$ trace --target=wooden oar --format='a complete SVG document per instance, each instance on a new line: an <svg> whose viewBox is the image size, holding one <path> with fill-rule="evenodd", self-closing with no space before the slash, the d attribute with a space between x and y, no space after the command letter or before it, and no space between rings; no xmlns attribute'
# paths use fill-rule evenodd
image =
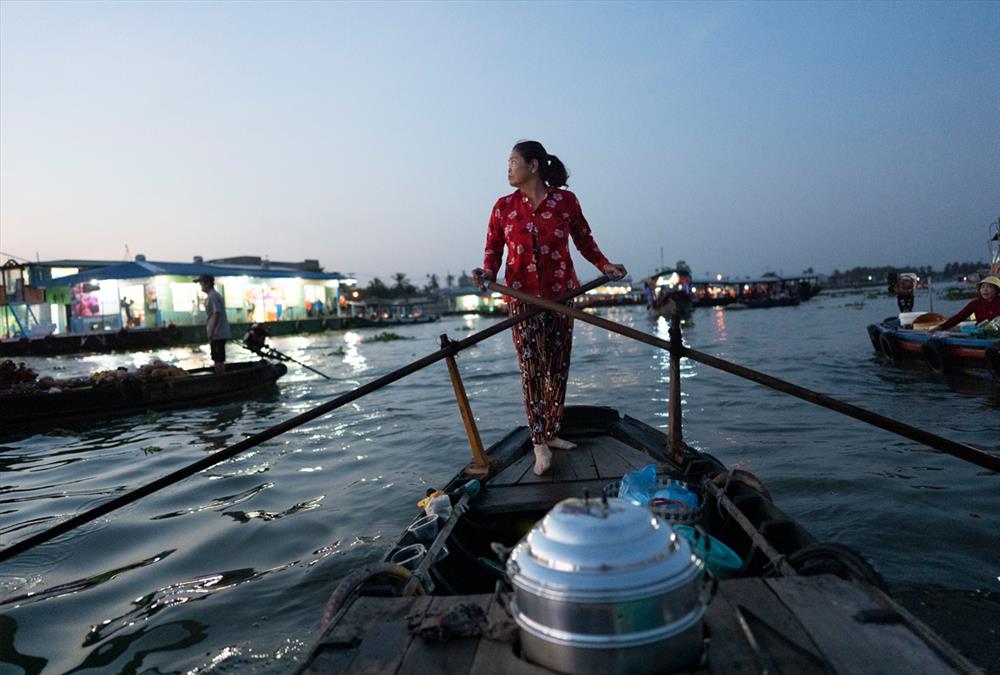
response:
<svg viewBox="0 0 1000 675"><path fill-rule="evenodd" d="M279 351L269 345L262 345L256 348L242 340L236 340L237 344L250 351L266 358L271 358L282 361L286 361L295 363L329 380L333 378L318 370Z"/></svg>
<svg viewBox="0 0 1000 675"><path fill-rule="evenodd" d="M910 439L934 449L996 472L1000 472L1000 457L982 451L972 446L945 438L882 415L791 383L786 381L681 345L679 355L690 359L835 411ZM671 352L673 348L669 342L630 327L588 314L566 305L564 301L544 299L488 281L487 288L544 309L562 314Z"/></svg>

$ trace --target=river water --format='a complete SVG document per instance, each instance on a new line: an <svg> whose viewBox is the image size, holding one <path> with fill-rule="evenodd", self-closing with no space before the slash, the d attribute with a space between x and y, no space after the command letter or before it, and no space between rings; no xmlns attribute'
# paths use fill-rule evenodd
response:
<svg viewBox="0 0 1000 675"><path fill-rule="evenodd" d="M322 607L339 579L356 566L379 559L416 512L415 503L429 487L443 485L470 457L445 365L441 362L366 398L0 565L0 672L216 672L289 673L316 634ZM896 589L946 586L998 597L1000 485L998 476L883 431L698 364L682 363L683 429L686 441L762 478L782 508L802 522L818 539L842 542L863 551ZM271 340L274 347L333 376L329 382L293 364L275 392L253 401L99 423L84 432L56 432L0 444L0 537L6 546L434 351L442 332L457 340L492 324L486 317L451 317L434 324L391 328L406 340L374 342L378 328ZM875 359L864 327L897 311L892 298L822 295L798 307L742 311L698 309L684 340L694 348L755 368L942 435L993 451L1000 450L1000 390L987 376L945 380L920 367L894 368ZM577 322L567 403L611 406L666 430L668 354ZM524 420L510 335L501 334L461 354L458 361L485 444L491 444ZM184 348L154 352L25 360L41 374L75 375L159 358L188 368L208 364L207 349ZM666 338L666 322L652 323L640 307L599 309L604 317ZM935 309L945 313L963 304L938 300Z"/></svg>

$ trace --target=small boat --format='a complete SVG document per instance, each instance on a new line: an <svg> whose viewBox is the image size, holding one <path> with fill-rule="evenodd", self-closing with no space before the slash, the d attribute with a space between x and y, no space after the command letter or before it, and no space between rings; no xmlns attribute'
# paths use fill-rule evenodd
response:
<svg viewBox="0 0 1000 675"><path fill-rule="evenodd" d="M4 437L11 434L47 430L93 419L134 415L146 412L209 405L254 395L273 387L278 379L288 371L284 363L262 361L228 363L223 375L216 375L213 368L185 370L187 376L171 378L125 379L114 383L60 390L0 393Z"/></svg>
<svg viewBox="0 0 1000 675"><path fill-rule="evenodd" d="M867 329L873 349L894 366L908 360L923 362L935 373L946 374L960 371L964 369L985 370L991 373L995 381L1000 383L1000 339L975 337L959 331L932 333L920 327L935 325L945 318L938 315L933 316L934 321L922 321L929 314L903 313L898 317L889 317L877 324L870 324Z"/></svg>
<svg viewBox="0 0 1000 675"><path fill-rule="evenodd" d="M680 289L673 291L661 291L651 304L647 305L647 311L649 318L655 320L661 317L669 319L676 311L683 325L689 325L692 319L694 307L689 294Z"/></svg>
<svg viewBox="0 0 1000 675"><path fill-rule="evenodd" d="M907 672L978 672L967 660L890 597L880 576L865 559L844 545L820 542L774 503L764 485L748 471L728 470L715 458L684 445L678 453L667 452L664 433L606 407L567 407L560 434L578 445L574 450L555 450L552 473L540 477L531 472L534 459L526 427L517 428L488 450L489 475L471 483L469 469L458 472L438 496L450 509L418 516L380 562L347 575L327 602L321 635L298 673L362 672L541 673L767 672L810 673ZM682 484L702 498L699 507L650 513L616 497L624 476L653 464L659 485ZM645 524L647 535L631 541L628 532ZM663 551L647 547L656 536L668 543ZM628 509L638 509L646 515L629 521ZM607 521L610 516L622 517L623 527ZM661 566L651 575L643 565Z"/></svg>

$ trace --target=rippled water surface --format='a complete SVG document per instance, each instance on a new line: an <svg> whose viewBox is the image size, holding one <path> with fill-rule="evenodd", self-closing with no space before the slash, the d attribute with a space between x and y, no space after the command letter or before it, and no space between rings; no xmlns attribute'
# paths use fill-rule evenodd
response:
<svg viewBox="0 0 1000 675"><path fill-rule="evenodd" d="M323 604L339 579L357 565L379 559L409 520L426 488L444 484L470 457L444 363L439 364L14 559L0 566L0 663L29 672L291 672L315 634ZM844 542L865 551L892 584L998 590L999 476L823 409L693 363L683 363L684 438L691 444L762 477L783 509L802 521L819 539ZM269 396L222 406L102 422L85 431L60 431L0 444L0 537L6 546L436 350L441 332L457 340L492 324L491 319L454 317L429 325L392 328L409 339L390 342L369 341L376 329L272 340L273 346L333 376L330 382L294 365ZM992 452L1000 450L1000 390L985 376L948 381L917 367L897 369L879 363L873 355L864 327L896 311L892 300L821 296L798 307L736 312L701 308L684 337L691 346ZM608 405L666 430L667 354L578 322L567 403ZM459 364L485 443L490 444L523 421L518 376L509 335L503 333L460 355ZM40 373L63 376L146 362L155 356L188 368L207 364L207 350L184 348L159 352L25 360ZM640 307L600 310L607 318L666 337L666 325L649 321ZM939 312L962 304L939 302ZM230 361L242 358L231 346Z"/></svg>

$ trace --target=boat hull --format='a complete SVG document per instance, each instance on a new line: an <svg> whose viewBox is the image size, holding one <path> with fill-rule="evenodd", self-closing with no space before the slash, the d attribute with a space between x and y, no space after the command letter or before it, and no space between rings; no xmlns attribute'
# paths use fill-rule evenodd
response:
<svg viewBox="0 0 1000 675"><path fill-rule="evenodd" d="M34 431L43 431L93 419L141 414L151 410L156 411L213 404L254 395L273 387L278 379L288 371L283 363L261 362L228 363L224 375L216 375L212 368L189 370L188 377L126 381L117 384L79 388L62 391L0 395L4 435Z"/></svg>
<svg viewBox="0 0 1000 675"><path fill-rule="evenodd" d="M937 334L927 331L902 328L897 319L893 318L868 326L868 333L874 350L892 364L897 365L905 361L923 362L934 371L940 373L956 372L965 369L989 371L1000 382L1000 340L956 336L952 334Z"/></svg>

